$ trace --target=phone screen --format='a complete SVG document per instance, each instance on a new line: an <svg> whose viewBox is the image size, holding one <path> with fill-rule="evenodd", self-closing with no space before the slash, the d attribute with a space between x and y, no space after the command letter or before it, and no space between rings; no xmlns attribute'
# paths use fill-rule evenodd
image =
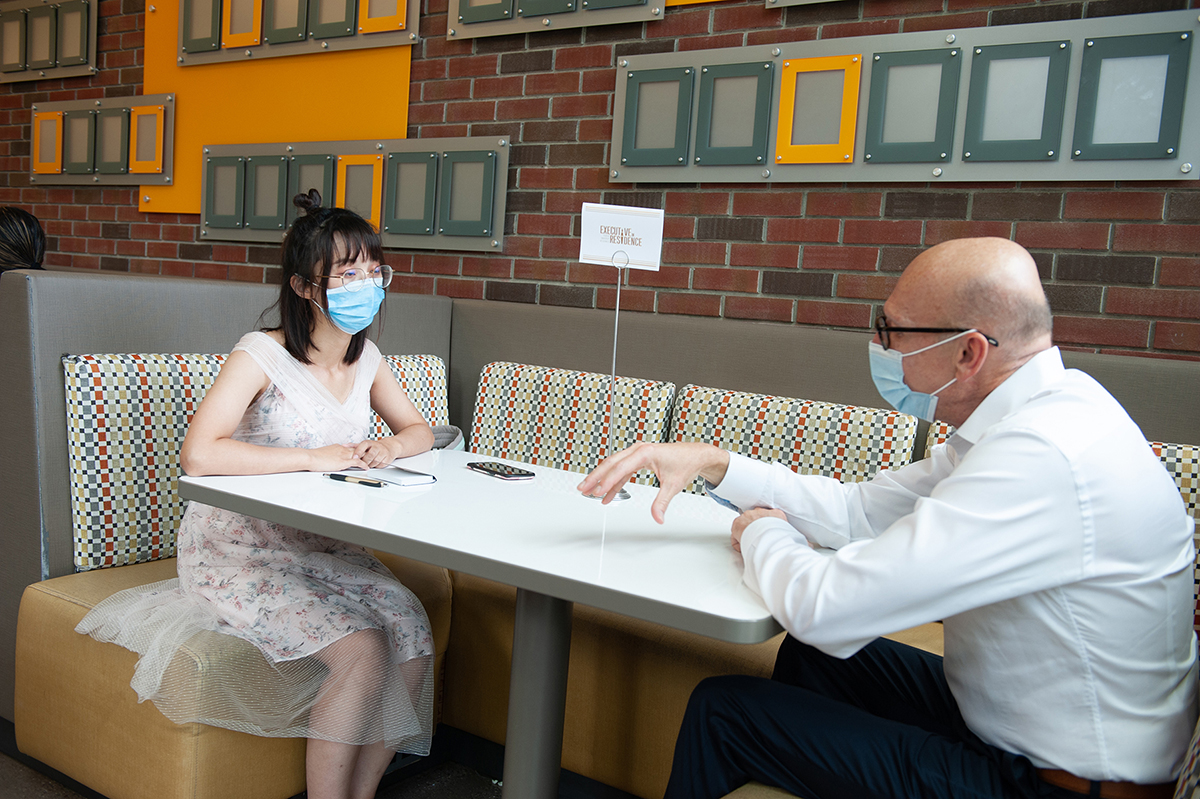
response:
<svg viewBox="0 0 1200 799"><path fill-rule="evenodd" d="M505 480L528 480L534 478L534 472L499 462L469 462L467 468Z"/></svg>

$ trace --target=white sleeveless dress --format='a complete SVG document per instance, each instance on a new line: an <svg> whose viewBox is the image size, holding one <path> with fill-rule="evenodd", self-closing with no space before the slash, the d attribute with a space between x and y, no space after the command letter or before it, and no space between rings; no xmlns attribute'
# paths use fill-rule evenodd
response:
<svg viewBox="0 0 1200 799"><path fill-rule="evenodd" d="M434 648L428 619L418 599L363 547L194 502L185 511L177 536L178 578L121 592L96 605L76 629L141 654L131 686L176 723L198 722L268 737L312 737L358 745L383 741L391 750L427 754L431 738ZM358 362L354 386L345 404L338 401L310 372L269 335L255 331L243 337L234 349L250 355L272 382L246 412L232 438L264 446L315 448L337 443L354 445L367 437L371 420L370 389L382 356L369 339ZM343 701L320 703L342 678L369 687L358 708ZM368 629L379 632L351 639L323 653L349 634ZM326 663L353 663L346 675Z"/></svg>

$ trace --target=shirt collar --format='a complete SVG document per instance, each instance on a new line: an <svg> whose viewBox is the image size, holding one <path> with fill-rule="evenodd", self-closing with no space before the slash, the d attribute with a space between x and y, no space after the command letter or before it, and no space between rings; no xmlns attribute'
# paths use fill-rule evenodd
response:
<svg viewBox="0 0 1200 799"><path fill-rule="evenodd" d="M1037 393L1061 378L1065 372L1058 347L1052 347L1037 354L1023 365L990 393L985 398L956 432L958 436L974 445L986 430L1024 405Z"/></svg>

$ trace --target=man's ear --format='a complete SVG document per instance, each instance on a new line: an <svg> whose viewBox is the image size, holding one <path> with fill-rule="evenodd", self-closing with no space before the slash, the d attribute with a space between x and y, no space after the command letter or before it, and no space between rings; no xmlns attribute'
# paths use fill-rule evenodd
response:
<svg viewBox="0 0 1200 799"><path fill-rule="evenodd" d="M983 367L988 355L989 345L984 335L976 331L963 337L959 352L959 358L956 366L957 372L956 378L961 382L969 379L977 374Z"/></svg>

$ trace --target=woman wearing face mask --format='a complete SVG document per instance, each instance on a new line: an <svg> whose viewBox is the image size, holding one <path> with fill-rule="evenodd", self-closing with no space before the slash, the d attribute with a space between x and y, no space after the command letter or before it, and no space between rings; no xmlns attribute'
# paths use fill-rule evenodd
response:
<svg viewBox="0 0 1200 799"><path fill-rule="evenodd" d="M433 643L426 614L417 598L361 547L193 502L187 508L177 536L179 587L166 583L112 608L98 607L79 628L142 653L133 686L176 722L197 721L261 735L307 738L307 788L309 799L364 799L372 796L395 751L427 754L431 735ZM248 333L238 343L196 412L182 447L181 464L188 475L242 475L296 471L328 472L378 467L431 448L433 432L405 394L366 331L381 305L392 271L382 263L381 239L371 225L350 210L322 207L316 190L293 201L307 212L296 220L284 243L279 327ZM201 696L183 695L195 682L174 683L168 666L176 648L199 631L226 633L252 642L265 656L265 666L207 681ZM396 434L381 440L367 439L373 408Z"/></svg>

